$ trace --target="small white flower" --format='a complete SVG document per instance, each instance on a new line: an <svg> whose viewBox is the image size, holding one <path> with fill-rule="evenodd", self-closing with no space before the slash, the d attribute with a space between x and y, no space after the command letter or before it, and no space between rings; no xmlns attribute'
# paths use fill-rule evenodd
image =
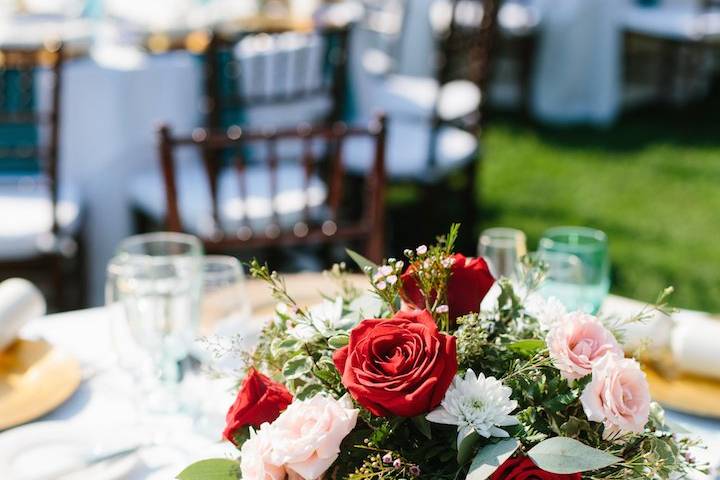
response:
<svg viewBox="0 0 720 480"><path fill-rule="evenodd" d="M386 280L388 284L393 285L397 282L397 276L393 274L387 277Z"/></svg>
<svg viewBox="0 0 720 480"><path fill-rule="evenodd" d="M402 269L404 265L404 262L399 260L395 263L395 268L398 270Z"/></svg>
<svg viewBox="0 0 720 480"><path fill-rule="evenodd" d="M393 268L388 265L384 265L378 268L378 274L382 275L383 276L387 276L393 273Z"/></svg>
<svg viewBox="0 0 720 480"><path fill-rule="evenodd" d="M385 289L387 285L385 281L381 281L376 284L376 288L379 290L383 290Z"/></svg>
<svg viewBox="0 0 720 480"><path fill-rule="evenodd" d="M517 402L510 399L512 390L493 377L485 377L483 373L476 375L472 369L467 369L464 378L456 375L439 407L425 417L431 422L458 426L457 442L459 447L462 440L474 431L479 435L486 438L493 436L498 437L509 437L509 433L498 427L518 425L517 418L509 414L517 408Z"/></svg>
<svg viewBox="0 0 720 480"><path fill-rule="evenodd" d="M449 308L448 305L440 305L434 310L438 313L447 313L449 312Z"/></svg>
<svg viewBox="0 0 720 480"><path fill-rule="evenodd" d="M416 253L419 255L423 255L428 252L426 251L428 250L426 245L420 245L420 246L416 248Z"/></svg>
<svg viewBox="0 0 720 480"><path fill-rule="evenodd" d="M442 264L445 268L449 268L454 264L455 260L453 257L448 257L442 260Z"/></svg>
<svg viewBox="0 0 720 480"><path fill-rule="evenodd" d="M404 251L404 255L407 257L411 256L413 254L412 250L408 249L405 249Z"/></svg>

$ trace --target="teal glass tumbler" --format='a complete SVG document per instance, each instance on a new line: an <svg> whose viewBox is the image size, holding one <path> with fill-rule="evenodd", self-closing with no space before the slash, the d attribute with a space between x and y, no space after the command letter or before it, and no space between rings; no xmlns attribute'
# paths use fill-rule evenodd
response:
<svg viewBox="0 0 720 480"><path fill-rule="evenodd" d="M609 291L610 283L610 265L607 235L602 231L586 227L565 226L548 229L542 236L539 243L538 256L549 265L548 275L540 290L541 294L547 298L553 296L559 299L569 311L579 310L594 314L598 312Z"/></svg>

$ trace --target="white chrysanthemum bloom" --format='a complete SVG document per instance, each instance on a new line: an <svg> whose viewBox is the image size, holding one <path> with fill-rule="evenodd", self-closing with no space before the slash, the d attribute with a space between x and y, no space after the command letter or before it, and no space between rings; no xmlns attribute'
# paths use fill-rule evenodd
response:
<svg viewBox="0 0 720 480"><path fill-rule="evenodd" d="M532 316L537 319L541 327L546 331L552 329L557 323L561 321L568 312L564 305L555 297L550 297L546 299L537 293L531 293L527 298L525 305L525 311Z"/></svg>
<svg viewBox="0 0 720 480"><path fill-rule="evenodd" d="M476 375L472 369L467 369L464 379L456 374L439 407L426 416L427 420L436 423L452 425L458 425L458 435L457 442L459 446L463 439L474 431L479 435L486 438L493 437L509 437L509 433L498 427L518 425L517 418L509 414L517 408L517 402L510 399L512 390L493 377L485 377L483 373Z"/></svg>
<svg viewBox="0 0 720 480"><path fill-rule="evenodd" d="M333 335L335 331L340 330L346 331L351 329L355 325L356 321L353 317L345 317L343 314L343 301L342 297L338 297L334 300L325 300L309 309L310 322L303 321L288 330L288 334L298 339L305 341L310 341L322 336L327 337Z"/></svg>

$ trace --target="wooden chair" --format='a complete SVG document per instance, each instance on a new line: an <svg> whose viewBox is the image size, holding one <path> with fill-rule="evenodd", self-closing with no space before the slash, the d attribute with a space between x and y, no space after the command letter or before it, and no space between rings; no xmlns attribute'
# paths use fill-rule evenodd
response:
<svg viewBox="0 0 720 480"><path fill-rule="evenodd" d="M360 42L362 50L359 55L359 60L365 69L374 74L383 74L395 70L400 56L400 43L405 15L407 0L363 0L364 15L356 27L358 31L355 41Z"/></svg>
<svg viewBox="0 0 720 480"><path fill-rule="evenodd" d="M643 6L635 2L629 3L623 13L624 40L625 92L626 102L632 104L648 99L677 103L685 103L684 97L692 97L692 91L678 93L678 87L690 85L697 79L708 73L709 58L713 53L717 54L720 43L720 0L698 0L681 2L661 2L657 5Z"/></svg>
<svg viewBox="0 0 720 480"><path fill-rule="evenodd" d="M172 231L184 231L200 236L208 252L225 251L254 247L267 247L355 241L363 242L365 256L376 261L381 260L384 250L384 201L385 179L384 157L385 139L385 119L381 115L365 128L354 128L338 122L331 125L314 127L302 125L297 128L271 131L246 131L238 126L232 126L223 134L199 128L187 137L173 136L168 126L162 127L159 133L160 157L165 187L166 206L164 216L166 228ZM367 173L362 190L352 190L353 186L347 180L342 159L344 144L351 138L367 142L371 149L371 168ZM183 176L179 168L180 160L176 153L178 149L195 150L203 157L203 176ZM290 140L302 144L302 156L284 157L279 154L281 143ZM263 164L247 159L250 144L264 149ZM355 211L350 207L349 196L362 196L362 209ZM324 144L326 148L317 148L318 143Z"/></svg>
<svg viewBox="0 0 720 480"><path fill-rule="evenodd" d="M392 73L382 78L375 97L377 103L370 108L382 108L388 115L387 169L389 182L400 184L420 185L424 214L438 212L451 200L456 200L463 218L452 218L466 223L463 235L466 246L474 243L473 225L477 222L477 201L475 187L480 149L479 136L484 116L485 94L490 70L492 45L496 35L498 0L448 0L437 4L443 9L437 16L438 21L433 21L436 44L434 76L425 78ZM347 147L346 164L349 171L356 173L366 172L369 167L364 151L349 143ZM438 220L421 222L429 231L415 234L429 240L446 226L441 224L449 221L447 214L456 214L457 210L449 209L440 213ZM416 237L403 239L399 243L418 241Z"/></svg>
<svg viewBox="0 0 720 480"><path fill-rule="evenodd" d="M0 49L0 158L0 276L4 278L19 275L28 275L34 271L51 276L56 306L67 306L65 270L67 261L76 256L77 279L83 280L78 244L81 210L78 197L68 186L59 184L58 173L62 72L65 55L61 43L39 49ZM45 68L48 72L50 93L49 112L39 112L35 86L36 74ZM79 297L78 304L82 303L83 281L76 281Z"/></svg>
<svg viewBox="0 0 720 480"><path fill-rule="evenodd" d="M321 26L312 31L293 31L285 29L237 32L218 30L213 33L204 58L206 79L205 84L207 127L211 129L226 128L231 125L251 125L280 128L296 125L301 122L326 123L342 120L342 106L346 90L346 69L348 30L346 26Z"/></svg>

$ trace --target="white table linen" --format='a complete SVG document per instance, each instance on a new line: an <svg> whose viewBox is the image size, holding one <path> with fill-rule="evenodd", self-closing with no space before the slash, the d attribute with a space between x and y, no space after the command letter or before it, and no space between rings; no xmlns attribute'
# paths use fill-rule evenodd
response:
<svg viewBox="0 0 720 480"><path fill-rule="evenodd" d="M187 395L203 392L203 396L211 396L218 406L216 418L210 420L213 431L217 430L217 437L213 438L200 432L189 416L178 415L146 416L138 403L136 385L116 365L110 324L111 310L104 307L42 317L28 324L22 331L23 338L44 338L56 346L72 354L82 363L85 379L73 396L59 408L40 420L45 421L57 421L65 423L69 431L77 428L93 430L101 433L127 430L144 432L148 436L141 440L158 443L138 451L136 465L126 480L166 480L174 477L185 467L194 461L206 458L228 457L234 455L235 450L230 443L219 443L225 411L232 401L233 395L227 388L227 382L219 386L209 380L201 385L189 386Z"/></svg>
<svg viewBox="0 0 720 480"><path fill-rule="evenodd" d="M74 185L83 201L83 220L88 270L89 300L92 305L102 305L105 268L119 242L133 232L127 189L131 179L154 166L158 161L155 131L161 122L169 122L177 132L188 132L200 123L201 69L196 59L184 52L152 56L129 52L132 62L116 64L100 56L68 62L65 72L62 95L60 162L60 183Z"/></svg>

